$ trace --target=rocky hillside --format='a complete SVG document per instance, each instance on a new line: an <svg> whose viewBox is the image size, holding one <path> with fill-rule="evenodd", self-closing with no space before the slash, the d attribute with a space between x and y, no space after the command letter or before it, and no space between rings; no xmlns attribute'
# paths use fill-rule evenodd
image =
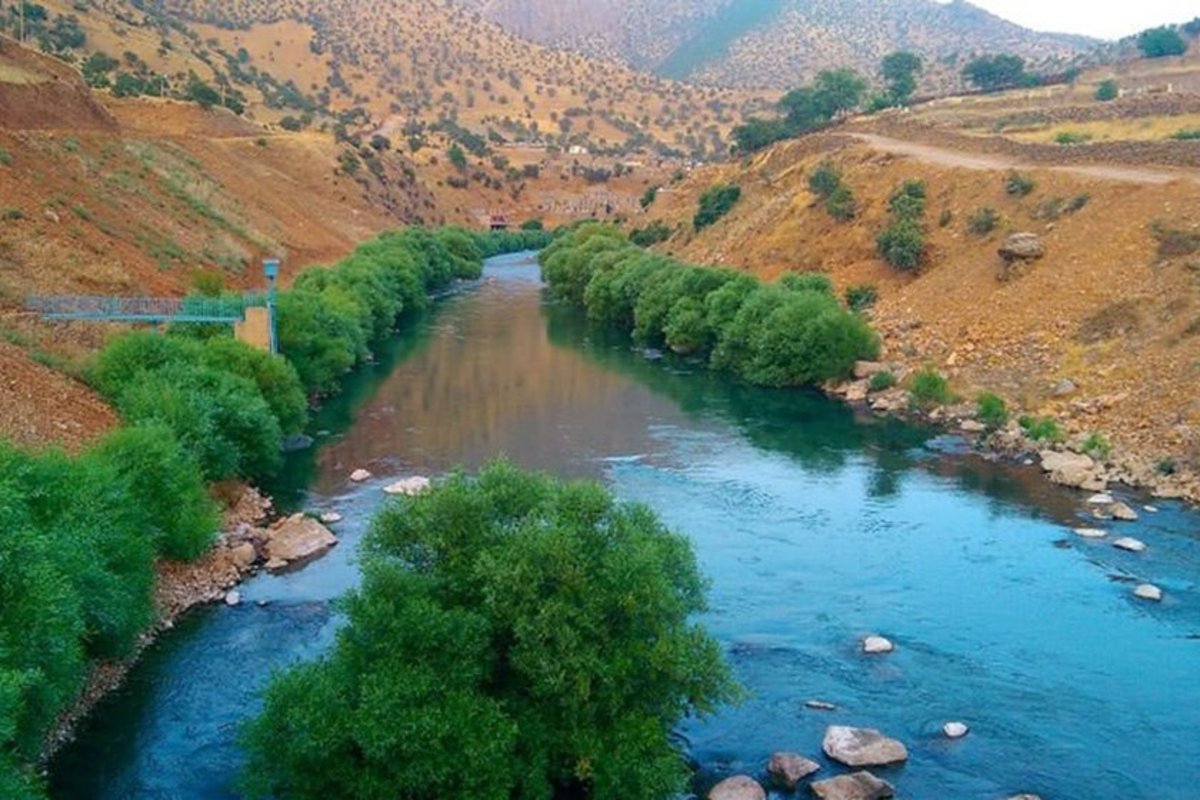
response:
<svg viewBox="0 0 1200 800"><path fill-rule="evenodd" d="M873 73L883 55L901 49L917 52L949 74L973 53L1004 52L1019 54L1035 62L1072 57L1095 43L1082 37L1036 33L1004 20L962 0L947 4L921 0L668 0L458 0L511 30L537 41L622 61L664 76L718 85L785 88L797 85L832 65L848 65Z"/></svg>

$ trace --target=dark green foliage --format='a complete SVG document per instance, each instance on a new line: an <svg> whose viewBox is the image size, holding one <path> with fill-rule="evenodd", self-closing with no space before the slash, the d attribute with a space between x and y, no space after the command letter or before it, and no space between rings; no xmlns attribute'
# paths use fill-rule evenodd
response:
<svg viewBox="0 0 1200 800"><path fill-rule="evenodd" d="M1200 140L1200 129L1182 129L1170 135L1170 138L1177 141L1193 141Z"/></svg>
<svg viewBox="0 0 1200 800"><path fill-rule="evenodd" d="M1157 253L1159 258L1167 259L1177 257L1192 255L1200 251L1200 230L1194 228L1188 229L1173 226L1157 220L1152 226L1152 234L1158 243Z"/></svg>
<svg viewBox="0 0 1200 800"><path fill-rule="evenodd" d="M887 263L898 270L909 271L917 269L920 265L924 256L925 244L924 234L919 223L911 219L903 218L895 221L877 236L877 244L880 255Z"/></svg>
<svg viewBox="0 0 1200 800"><path fill-rule="evenodd" d="M875 393L882 392L897 386L897 377L891 372L887 370L873 374L869 380L868 387L870 392Z"/></svg>
<svg viewBox="0 0 1200 800"><path fill-rule="evenodd" d="M498 462L473 480L459 474L431 494L391 504L377 519L364 545L364 584L342 604L348 619L330 656L277 677L268 690L262 715L246 729L246 786L254 797L389 799L594 797L671 798L683 790L689 769L668 735L685 716L708 713L736 695L718 645L691 619L704 608L704 584L686 538L666 530L647 507L618 505L598 484L563 484Z"/></svg>
<svg viewBox="0 0 1200 800"><path fill-rule="evenodd" d="M1046 442L1055 443L1063 441L1065 437L1057 423L1054 419L1047 417L1037 418L1030 415L1023 415L1018 421L1021 427L1029 438L1036 442Z"/></svg>
<svg viewBox="0 0 1200 800"><path fill-rule="evenodd" d="M829 198L842 186L840 169L832 162L827 160L817 166L810 174L808 178L808 184L811 191L823 198Z"/></svg>
<svg viewBox="0 0 1200 800"><path fill-rule="evenodd" d="M781 117L776 119L750 118L732 131L738 153L749 153L766 147L775 142L826 126L840 113L854 109L862 103L869 84L851 68L822 71L812 85L797 88L787 93L780 101L778 106Z"/></svg>
<svg viewBox="0 0 1200 800"><path fill-rule="evenodd" d="M749 117L746 122L732 129L732 135L737 153L751 153L765 148L776 142L786 139L796 134L794 128L784 119L766 119L758 117Z"/></svg>
<svg viewBox="0 0 1200 800"><path fill-rule="evenodd" d="M219 104L221 100L221 95L217 90L199 78L193 75L187 87L185 98L208 110Z"/></svg>
<svg viewBox="0 0 1200 800"><path fill-rule="evenodd" d="M466 168L468 163L464 149L457 143L453 143L448 151L448 158L452 166L457 169L462 170Z"/></svg>
<svg viewBox="0 0 1200 800"><path fill-rule="evenodd" d="M825 207L827 212L831 217L840 222L847 222L854 219L858 210L856 201L852 192L847 186L841 185L825 200Z"/></svg>
<svg viewBox="0 0 1200 800"><path fill-rule="evenodd" d="M1139 49L1146 58L1157 58L1184 55L1188 49L1188 44L1178 30L1171 26L1162 26L1143 31L1138 37L1137 42Z"/></svg>
<svg viewBox="0 0 1200 800"><path fill-rule="evenodd" d="M1003 399L994 393L984 392L977 397L976 405L978 420L986 426L989 431L996 431L1008 424L1009 414L1007 405Z"/></svg>
<svg viewBox="0 0 1200 800"><path fill-rule="evenodd" d="M889 211L895 218L916 220L923 216L925 211L927 190L923 180L911 179L904 182L892 195L889 200Z"/></svg>
<svg viewBox="0 0 1200 800"><path fill-rule="evenodd" d="M875 286L865 284L852 286L847 289L845 293L845 300L847 305L852 311L861 312L873 307L878 300L878 291Z"/></svg>
<svg viewBox="0 0 1200 800"><path fill-rule="evenodd" d="M949 386L947 379L935 370L931 368L925 368L913 374L908 381L908 388L913 406L922 410L930 410L938 406L948 405L955 402L956 398Z"/></svg>
<svg viewBox="0 0 1200 800"><path fill-rule="evenodd" d="M655 221L642 228L633 229L629 236L630 241L641 247L648 247L669 240L675 231L663 221Z"/></svg>
<svg viewBox="0 0 1200 800"><path fill-rule="evenodd" d="M1196 17L1182 26L1182 29L1185 34L1193 38L1200 37L1200 17Z"/></svg>
<svg viewBox="0 0 1200 800"><path fill-rule="evenodd" d="M556 295L585 308L590 318L630 331L639 341L670 346L675 352L708 356L712 367L732 371L750 382L774 386L791 386L819 382L848 374L857 360L876 356L879 341L861 319L840 306L828 277L813 273L787 275L778 286L765 286L751 277L731 271L693 267L640 249L625 241L613 227L588 224L563 237L542 254L543 275Z"/></svg>
<svg viewBox="0 0 1200 800"><path fill-rule="evenodd" d="M982 90L986 92L998 91L1019 86L1026 82L1025 63L1021 57L1013 55L998 55L982 57L969 62L963 71L964 76Z"/></svg>
<svg viewBox="0 0 1200 800"><path fill-rule="evenodd" d="M647 188L640 199L640 204L643 209L648 209L656 200L661 187L657 185L654 185Z"/></svg>
<svg viewBox="0 0 1200 800"><path fill-rule="evenodd" d="M995 230L1000 220L1000 216L996 210L990 207L984 207L975 211L968 220L968 230L972 233L979 236L986 236Z"/></svg>
<svg viewBox="0 0 1200 800"><path fill-rule="evenodd" d="M916 79L923 69L922 59L918 55L905 51L898 51L890 54L883 59L881 66L881 71L887 83L887 95L891 105L904 105L916 91L917 85Z"/></svg>
<svg viewBox="0 0 1200 800"><path fill-rule="evenodd" d="M1004 181L1004 188L1006 193L1011 196L1018 197L1025 197L1032 193L1036 187L1036 184L1032 178L1026 175L1016 172L1011 172L1006 177Z"/></svg>
<svg viewBox="0 0 1200 800"><path fill-rule="evenodd" d="M694 228L698 231L714 224L731 211L741 197L741 188L735 185L726 185L722 184L711 188L700 196L698 210L693 220Z"/></svg>
<svg viewBox="0 0 1200 800"><path fill-rule="evenodd" d="M1060 145L1068 146L1086 143L1092 139L1091 135L1077 132L1064 131L1059 133L1055 137L1055 142Z"/></svg>
<svg viewBox="0 0 1200 800"><path fill-rule="evenodd" d="M1103 102L1108 102L1117 99L1120 93L1119 86L1115 80L1109 79L1098 84L1093 97L1098 101Z"/></svg>

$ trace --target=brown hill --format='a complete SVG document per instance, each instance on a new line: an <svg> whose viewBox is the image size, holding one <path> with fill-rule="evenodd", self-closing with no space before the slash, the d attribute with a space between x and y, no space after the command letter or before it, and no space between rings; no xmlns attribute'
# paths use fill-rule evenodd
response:
<svg viewBox="0 0 1200 800"><path fill-rule="evenodd" d="M1010 52L1037 62L1073 56L1097 44L1083 37L1038 33L1009 22L961 0L946 4L925 0L759 0L755 3L731 0L458 0L520 35L546 44L577 49L594 56L616 58L667 77L717 85L787 88L803 83L820 70L844 64L872 74L885 54L901 49L915 51L936 67L934 73L953 74L971 54Z"/></svg>
<svg viewBox="0 0 1200 800"><path fill-rule="evenodd" d="M117 126L110 114L88 92L77 72L61 62L20 46L13 40L0 33L0 126L11 128L24 128L114 131Z"/></svg>

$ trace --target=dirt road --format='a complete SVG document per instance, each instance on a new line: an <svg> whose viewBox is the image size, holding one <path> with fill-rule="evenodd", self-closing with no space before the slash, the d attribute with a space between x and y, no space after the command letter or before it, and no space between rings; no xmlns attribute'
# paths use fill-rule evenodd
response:
<svg viewBox="0 0 1200 800"><path fill-rule="evenodd" d="M1200 175L1195 172L1125 166L1093 165L1079 165L1047 166L1001 155L965 152L868 133L851 133L852 137L880 151L916 159L929 164L977 170L998 171L1017 169L1044 168L1090 178L1143 185L1163 185L1180 180L1191 181L1200 185Z"/></svg>

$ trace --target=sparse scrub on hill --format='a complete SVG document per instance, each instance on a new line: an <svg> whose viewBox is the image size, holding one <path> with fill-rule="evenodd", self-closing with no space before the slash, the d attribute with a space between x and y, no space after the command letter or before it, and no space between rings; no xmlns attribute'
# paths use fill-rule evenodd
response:
<svg viewBox="0 0 1200 800"><path fill-rule="evenodd" d="M1010 172L1004 180L1004 189L1007 194L1014 197L1025 197L1031 194L1036 188L1036 183L1031 177L1017 172Z"/></svg>
<svg viewBox="0 0 1200 800"><path fill-rule="evenodd" d="M665 800L683 791L690 772L671 731L685 716L708 714L739 695L718 644L695 623L704 607L704 583L687 538L668 530L648 507L619 504L597 483L565 483L497 461L473 478L459 473L425 496L393 502L377 516L363 546L363 585L342 601L347 620L328 656L273 677L260 715L243 731L248 760L243 781L250 797L284 796L304 800L338 796L432 798L459 796L489 798L572 796L585 784L594 796Z"/></svg>
<svg viewBox="0 0 1200 800"><path fill-rule="evenodd" d="M1022 415L1017 422L1030 439L1036 442L1057 443L1064 441L1065 437L1059 425L1052 417L1035 417L1031 415Z"/></svg>
<svg viewBox="0 0 1200 800"><path fill-rule="evenodd" d="M1100 102L1107 102L1115 100L1119 97L1120 93L1118 84L1115 80L1109 79L1098 84L1094 94L1094 99Z"/></svg>
<svg viewBox="0 0 1200 800"><path fill-rule="evenodd" d="M925 233L921 220L926 208L926 186L921 180L906 180L889 198L890 224L876 238L878 253L890 266L902 271L911 271L917 269L923 261L925 250Z"/></svg>
<svg viewBox="0 0 1200 800"><path fill-rule="evenodd" d="M1157 253L1160 258L1170 258L1193 255L1200 252L1200 231L1195 228L1187 229L1166 223L1160 220L1153 223L1151 230L1154 237L1158 244Z"/></svg>
<svg viewBox="0 0 1200 800"><path fill-rule="evenodd" d="M1061 145L1068 146L1082 144L1089 142L1093 138L1090 134L1071 131L1065 131L1058 133L1055 137L1055 143Z"/></svg>
<svg viewBox="0 0 1200 800"><path fill-rule="evenodd" d="M824 205L827 212L832 218L840 222L847 222L853 220L858 212L858 206L854 196L849 188L843 185L833 192L826 200Z"/></svg>
<svg viewBox="0 0 1200 800"><path fill-rule="evenodd" d="M1030 216L1035 220L1051 221L1056 220L1065 215L1076 213L1084 208L1090 200L1090 194L1080 194L1068 200L1057 196L1044 199L1030 212Z"/></svg>
<svg viewBox="0 0 1200 800"><path fill-rule="evenodd" d="M13 162L11 153L6 148L0 147L0 166L8 167L12 165Z"/></svg>
<svg viewBox="0 0 1200 800"><path fill-rule="evenodd" d="M644 343L663 343L677 352L706 357L713 368L727 370L752 383L776 387L805 385L848 375L856 360L875 357L879 341L861 317L842 308L826 275L805 273L787 276L776 285L766 285L734 271L694 267L635 247L612 228L589 224L561 238L542 254L543 274L555 295L584 308L592 319L632 332Z"/></svg>
<svg viewBox="0 0 1200 800"><path fill-rule="evenodd" d="M1200 140L1200 129L1182 129L1170 135L1170 138L1177 141L1193 141Z"/></svg>
<svg viewBox="0 0 1200 800"><path fill-rule="evenodd" d="M827 160L822 162L809 174L808 183L811 191L823 198L828 198L842 185L841 172L833 162Z"/></svg>
<svg viewBox="0 0 1200 800"><path fill-rule="evenodd" d="M648 247L668 240L674 234L674 229L662 221L654 221L646 226L632 230L629 235L630 241L641 247Z"/></svg>
<svg viewBox="0 0 1200 800"><path fill-rule="evenodd" d="M711 188L701 195L698 204L698 209L693 220L693 227L698 231L711 226L729 213L741 198L741 188L735 185L722 184Z"/></svg>
<svg viewBox="0 0 1200 800"><path fill-rule="evenodd" d="M1175 27L1169 26L1163 26L1142 31L1137 38L1137 45L1143 56L1150 59L1184 55L1188 49L1188 43Z"/></svg>
<svg viewBox="0 0 1200 800"><path fill-rule="evenodd" d="M969 218L967 225L969 231L973 234L979 236L987 236L995 230L999 223L1000 219L1000 215L994 208L988 207L982 207L974 212Z"/></svg>
<svg viewBox="0 0 1200 800"><path fill-rule="evenodd" d="M647 188L640 199L640 205L643 210L647 209L654 204L657 199L661 187L657 185L654 185Z"/></svg>
<svg viewBox="0 0 1200 800"><path fill-rule="evenodd" d="M873 285L865 284L848 287L845 293L845 300L848 308L855 312L863 312L874 306L879 298L878 289Z"/></svg>

